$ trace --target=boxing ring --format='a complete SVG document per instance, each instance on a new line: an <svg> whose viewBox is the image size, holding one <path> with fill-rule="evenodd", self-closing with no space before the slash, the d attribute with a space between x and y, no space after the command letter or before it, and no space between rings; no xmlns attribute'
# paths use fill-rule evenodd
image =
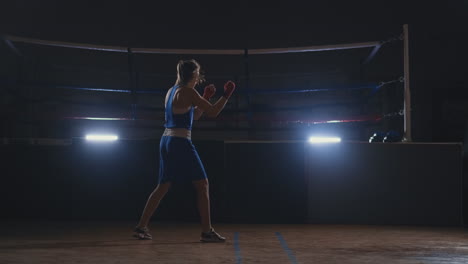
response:
<svg viewBox="0 0 468 264"><path fill-rule="evenodd" d="M180 56L184 55L199 56L206 58L219 58L227 60L233 59L225 63L241 63L240 68L227 68L224 72L237 71L236 75L223 75L213 76L213 80L230 78L239 83L236 95L235 106L228 107L217 120L201 120L199 128L208 129L221 122L236 123L238 129L239 123L244 123L243 129L252 130L252 125L259 122L291 123L298 123L310 125L333 123L360 122L377 122L390 116L403 116L402 141L411 142L411 98L409 78L408 33L406 24L400 37L381 41L285 48L216 50L212 49L162 49L107 46L42 40L11 36L4 36L3 40L14 53L21 57L21 48L16 47L14 43L41 46L60 49L69 49L93 52L92 54L116 53L126 55L118 59L124 63L123 67L128 73L120 78L128 78L128 83L118 88L90 87L85 87L77 85L57 84L25 83L21 84L27 86L52 87L58 90L72 90L69 94L74 96L73 91L85 93L110 93L123 98L120 103L110 104L100 104L101 108L109 107L109 111L71 111L60 114L54 113L46 113L40 118L47 119L91 120L110 121L153 120L156 115L159 122L163 117L159 114L155 115L154 112L162 112L163 106L155 107L145 102L145 96L152 96L156 98L165 94L166 89L148 89L145 80L146 76L138 71L137 60L143 60L140 56L160 55L152 60L170 61L167 56ZM275 76L262 75L254 72L253 68L263 67L272 61L263 57L268 56L280 56L286 54L293 54L292 60L299 58L311 53L353 50L363 50L372 49L360 65L369 64L384 45L403 40L403 59L401 63L404 67L403 74L391 80L386 80L378 82L366 82L349 85L343 84L328 84L318 83L307 85L310 80L318 77L313 75L307 76L291 75L290 81L293 88L283 86L272 89L258 89L255 87L270 85ZM404 83L403 108L396 111L380 114L371 113L348 116L338 116L334 118L310 117L288 115L287 112L302 111L313 111L314 107L303 102L301 106L287 105L275 108L267 107L261 108L253 106L253 101L263 96L275 96L279 98L291 96L291 100L317 93L326 92L358 91L369 90L369 98L375 95L382 87L394 85L399 83ZM173 75L156 74L156 79L173 79ZM259 113L267 111L286 114L260 115ZM326 108L332 104L328 103L314 108ZM254 136L250 132L246 139L252 140ZM283 57L275 57L271 60L284 59ZM88 101L82 106L91 105ZM84 57L88 53L79 53ZM76 102L67 102L72 104Z"/></svg>

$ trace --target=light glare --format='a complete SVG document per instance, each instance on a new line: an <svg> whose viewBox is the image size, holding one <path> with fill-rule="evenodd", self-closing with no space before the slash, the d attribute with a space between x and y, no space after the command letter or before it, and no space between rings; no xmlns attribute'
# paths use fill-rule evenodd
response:
<svg viewBox="0 0 468 264"><path fill-rule="evenodd" d="M90 134L85 136L86 140L91 141L114 141L118 140L118 136L116 135L100 135Z"/></svg>
<svg viewBox="0 0 468 264"><path fill-rule="evenodd" d="M81 119L92 120L107 121L123 120L127 120L124 118L108 118L92 117L85 117Z"/></svg>
<svg viewBox="0 0 468 264"><path fill-rule="evenodd" d="M341 138L337 137L310 137L309 140L310 143L337 143L341 142Z"/></svg>

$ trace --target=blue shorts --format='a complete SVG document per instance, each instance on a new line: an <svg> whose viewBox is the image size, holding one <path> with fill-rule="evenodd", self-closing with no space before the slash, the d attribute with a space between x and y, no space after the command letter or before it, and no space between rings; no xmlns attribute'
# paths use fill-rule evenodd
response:
<svg viewBox="0 0 468 264"><path fill-rule="evenodd" d="M158 183L176 182L193 181L207 178L206 172L199 156L191 140L186 138L179 137L163 136L160 142L160 157L159 178Z"/></svg>

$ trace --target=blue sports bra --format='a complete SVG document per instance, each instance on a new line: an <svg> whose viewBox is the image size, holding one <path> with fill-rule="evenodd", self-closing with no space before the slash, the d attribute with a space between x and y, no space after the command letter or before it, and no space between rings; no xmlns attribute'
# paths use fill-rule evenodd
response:
<svg viewBox="0 0 468 264"><path fill-rule="evenodd" d="M192 129L194 109L193 105L188 112L183 114L174 114L172 110L173 101L174 95L176 91L179 87L179 85L174 85L176 86L173 86L168 99L165 110L165 119L166 121L164 126L167 128L184 128L190 130Z"/></svg>

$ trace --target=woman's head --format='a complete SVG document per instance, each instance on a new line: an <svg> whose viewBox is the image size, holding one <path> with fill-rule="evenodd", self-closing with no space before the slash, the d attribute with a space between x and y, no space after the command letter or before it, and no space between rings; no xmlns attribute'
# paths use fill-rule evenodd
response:
<svg viewBox="0 0 468 264"><path fill-rule="evenodd" d="M180 60L177 65L177 82L176 82L178 85L189 86L193 87L197 84L201 83L204 81L204 77L200 72L201 68L199 63L192 59L190 60Z"/></svg>

